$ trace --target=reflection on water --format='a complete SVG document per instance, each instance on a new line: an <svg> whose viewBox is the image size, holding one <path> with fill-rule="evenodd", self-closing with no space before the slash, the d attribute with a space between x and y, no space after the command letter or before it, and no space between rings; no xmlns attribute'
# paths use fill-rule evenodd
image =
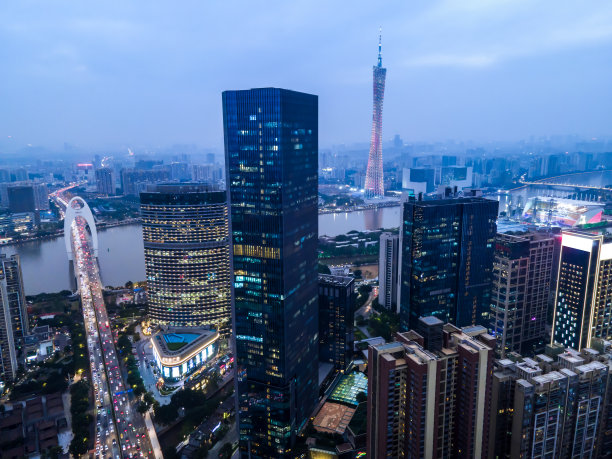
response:
<svg viewBox="0 0 612 459"><path fill-rule="evenodd" d="M69 273L69 266L63 237L49 240L30 242L19 245L2 247L2 252L8 255L18 253L21 258L26 294L32 295L43 292L54 292L66 289L74 290L74 273ZM129 281L145 281L144 254L141 225L128 225L108 229L99 232L99 259L101 275L104 285L120 286ZM319 233L334 236L347 233L352 230L361 231L395 227L399 227L399 206L379 209L335 214L319 214Z"/></svg>
<svg viewBox="0 0 612 459"><path fill-rule="evenodd" d="M63 237L51 240L31 242L15 246L2 247L2 252L9 254L17 253L21 255L25 289L27 294L58 291L64 289L71 289L71 280L74 275L70 274ZM99 233L99 259L103 284L117 286L129 281L140 281L145 279L142 233L140 225L130 225L108 229ZM354 230L361 231L400 227L400 206L352 212L319 215L319 235L336 236ZM500 204L500 213L522 208L531 196L548 196L563 192L530 185L496 196ZM612 184L612 170L590 174L576 174L563 179L558 178L557 183L568 183L603 187Z"/></svg>
<svg viewBox="0 0 612 459"><path fill-rule="evenodd" d="M3 253L10 255L16 253L20 255L24 280L25 293L30 295L45 292L54 292L66 289L74 290L73 279L75 273L70 273L68 260L63 237L50 240L30 242L19 245L6 246L1 249ZM145 280L144 265L144 255L141 229L140 225L128 225L109 229L99 232L99 260L103 284L116 286L125 284L128 280L135 281Z"/></svg>
<svg viewBox="0 0 612 459"><path fill-rule="evenodd" d="M392 228L400 226L400 206L395 207L389 207L352 212L319 214L319 235L336 236L340 234L345 234L353 230L362 232L368 230L377 230L381 228Z"/></svg>
<svg viewBox="0 0 612 459"><path fill-rule="evenodd" d="M370 211L364 212L364 224L366 230L377 230L381 228L383 219L382 209L378 208Z"/></svg>

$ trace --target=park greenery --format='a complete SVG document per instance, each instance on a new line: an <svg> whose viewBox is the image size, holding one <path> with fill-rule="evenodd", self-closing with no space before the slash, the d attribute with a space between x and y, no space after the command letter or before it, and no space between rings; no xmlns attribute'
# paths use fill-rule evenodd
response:
<svg viewBox="0 0 612 459"><path fill-rule="evenodd" d="M163 405L154 405L155 421L161 425L168 425L174 423L178 418L180 410L184 412L183 423L181 427L181 437L183 438L190 434L203 420L212 415L220 404L228 396L220 394L208 399L205 393L199 390L191 389L183 389L176 392L172 395L170 403Z"/></svg>
<svg viewBox="0 0 612 459"><path fill-rule="evenodd" d="M390 341L395 334L399 329L399 324L400 322L399 315L382 307L378 302L376 299L371 303L377 314L372 314L369 319L367 325L368 330L371 336L382 336L385 340Z"/></svg>
<svg viewBox="0 0 612 459"><path fill-rule="evenodd" d="M72 420L73 438L70 444L70 452L73 457L78 457L89 450L89 436L91 429L91 424L94 418L88 413L89 409L89 395L90 389L88 384L83 379L77 383L73 384L70 391L71 395L71 412Z"/></svg>
<svg viewBox="0 0 612 459"><path fill-rule="evenodd" d="M72 375L82 374L87 375L89 371L89 363L84 325L75 319L79 319L79 314L75 312L69 315L63 314L57 315L51 319L39 320L37 325L48 325L56 328L67 327L73 343L61 352L57 351L54 356L33 368L26 378L12 388L10 398L14 400L35 394L49 394L57 392L63 392L68 386L68 378Z"/></svg>
<svg viewBox="0 0 612 459"><path fill-rule="evenodd" d="M139 397L146 392L144 383L140 373L136 359L132 352L133 348L132 341L131 341L127 332L120 332L117 343L117 347L127 369L127 382L132 389L135 396Z"/></svg>

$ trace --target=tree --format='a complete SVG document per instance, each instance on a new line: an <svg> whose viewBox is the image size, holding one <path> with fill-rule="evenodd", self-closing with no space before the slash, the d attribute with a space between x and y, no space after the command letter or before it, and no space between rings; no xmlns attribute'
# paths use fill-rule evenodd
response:
<svg viewBox="0 0 612 459"><path fill-rule="evenodd" d="M366 402L367 400L367 396L365 392L364 391L360 391L356 396L356 401L359 403Z"/></svg>
<svg viewBox="0 0 612 459"><path fill-rule="evenodd" d="M367 284L363 284L359 286L358 291L360 295L362 295L367 296L372 290L373 289L371 285Z"/></svg>
<svg viewBox="0 0 612 459"><path fill-rule="evenodd" d="M323 274L331 274L331 272L328 266L324 264L320 263L318 263L318 273Z"/></svg>
<svg viewBox="0 0 612 459"><path fill-rule="evenodd" d="M163 457L166 459L177 459L181 456L176 452L176 448L172 446L167 446L163 451Z"/></svg>
<svg viewBox="0 0 612 459"><path fill-rule="evenodd" d="M155 416L155 420L160 424L165 425L169 424L176 420L178 416L178 411L177 406L173 403L168 404L156 406L154 412Z"/></svg>
<svg viewBox="0 0 612 459"><path fill-rule="evenodd" d="M207 387L207 392L212 393L210 392L214 392L219 388L219 384L221 380L221 378L218 372L214 371L210 376Z"/></svg>
<svg viewBox="0 0 612 459"><path fill-rule="evenodd" d="M208 448L206 444L202 443L199 448L195 451L193 455L194 459L203 459L208 457Z"/></svg>
<svg viewBox="0 0 612 459"><path fill-rule="evenodd" d="M150 406L145 403L141 401L138 405L137 408L137 410L139 413L144 415L149 409Z"/></svg>
<svg viewBox="0 0 612 459"><path fill-rule="evenodd" d="M150 406L154 404L155 400L154 396L153 395L150 391L148 391L144 394L143 401Z"/></svg>
<svg viewBox="0 0 612 459"><path fill-rule="evenodd" d="M233 450L233 446L231 443L227 442L220 448L219 453L219 458L222 459L228 459L232 457Z"/></svg>

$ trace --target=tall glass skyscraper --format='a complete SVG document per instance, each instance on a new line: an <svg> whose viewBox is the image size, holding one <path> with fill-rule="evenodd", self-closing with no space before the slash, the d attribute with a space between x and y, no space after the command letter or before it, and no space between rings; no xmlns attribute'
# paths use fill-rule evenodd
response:
<svg viewBox="0 0 612 459"><path fill-rule="evenodd" d="M592 340L596 338L608 340L612 339L612 237L595 229L594 231L563 231L554 309L553 326L551 343L558 343L578 350L592 346Z"/></svg>
<svg viewBox="0 0 612 459"><path fill-rule="evenodd" d="M149 317L154 324L166 324L178 326L199 326L208 325L216 329L229 331L231 312L231 294L228 213L226 192L210 185L189 183L150 185L148 191L140 194L146 272L149 301Z"/></svg>
<svg viewBox="0 0 612 459"><path fill-rule="evenodd" d="M405 331L418 328L419 317L432 316L460 327L475 324L489 326L490 305L498 202L478 197L467 197L424 201L409 200L403 204L400 257L401 274L400 297L400 313L401 329Z"/></svg>
<svg viewBox="0 0 612 459"><path fill-rule="evenodd" d="M240 448L243 457L291 457L296 434L305 424L316 403L318 395L318 301L317 248L318 226L317 198L318 138L318 96L275 88L264 88L223 92L225 149L233 250L234 290L234 326L237 366L237 384Z"/></svg>

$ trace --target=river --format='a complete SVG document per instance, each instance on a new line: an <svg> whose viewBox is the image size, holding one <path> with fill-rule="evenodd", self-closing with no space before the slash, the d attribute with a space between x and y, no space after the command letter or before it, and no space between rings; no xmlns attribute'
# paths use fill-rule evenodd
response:
<svg viewBox="0 0 612 459"><path fill-rule="evenodd" d="M51 240L39 241L3 247L2 252L9 254L20 253L26 294L35 294L43 292L53 292L72 288L68 262L63 237ZM105 285L119 286L129 281L140 281L145 279L143 242L140 225L127 225L107 229L99 233L99 258L102 280ZM336 236L353 230L362 231L396 227L400 225L400 206L352 212L319 214L319 235ZM564 178L565 182L597 186L612 184L612 171L587 174L578 174L568 178ZM546 192L528 185L508 194L501 194L498 198L500 202L500 212L506 208L511 200L520 196L524 201L532 195Z"/></svg>
<svg viewBox="0 0 612 459"><path fill-rule="evenodd" d="M20 254L26 294L32 295L44 292L55 292L66 289L72 289L70 271L63 238L30 242L2 247L1 252L10 255L16 253ZM136 224L110 228L99 232L99 261L101 274L104 285L120 286L129 281L140 281L145 279L144 256L141 227ZM319 214L320 233L333 236L353 230L361 231L399 226L399 206L379 209L335 214Z"/></svg>
<svg viewBox="0 0 612 459"><path fill-rule="evenodd" d="M49 240L29 242L18 245L11 245L2 248L2 252L8 255L16 253L20 255L26 294L31 295L43 292L55 292L66 289L73 289L64 239L64 237ZM104 285L118 286L124 284L128 281L139 281L145 279L144 261L144 252L140 225L135 224L110 228L99 232L99 261L102 280Z"/></svg>

